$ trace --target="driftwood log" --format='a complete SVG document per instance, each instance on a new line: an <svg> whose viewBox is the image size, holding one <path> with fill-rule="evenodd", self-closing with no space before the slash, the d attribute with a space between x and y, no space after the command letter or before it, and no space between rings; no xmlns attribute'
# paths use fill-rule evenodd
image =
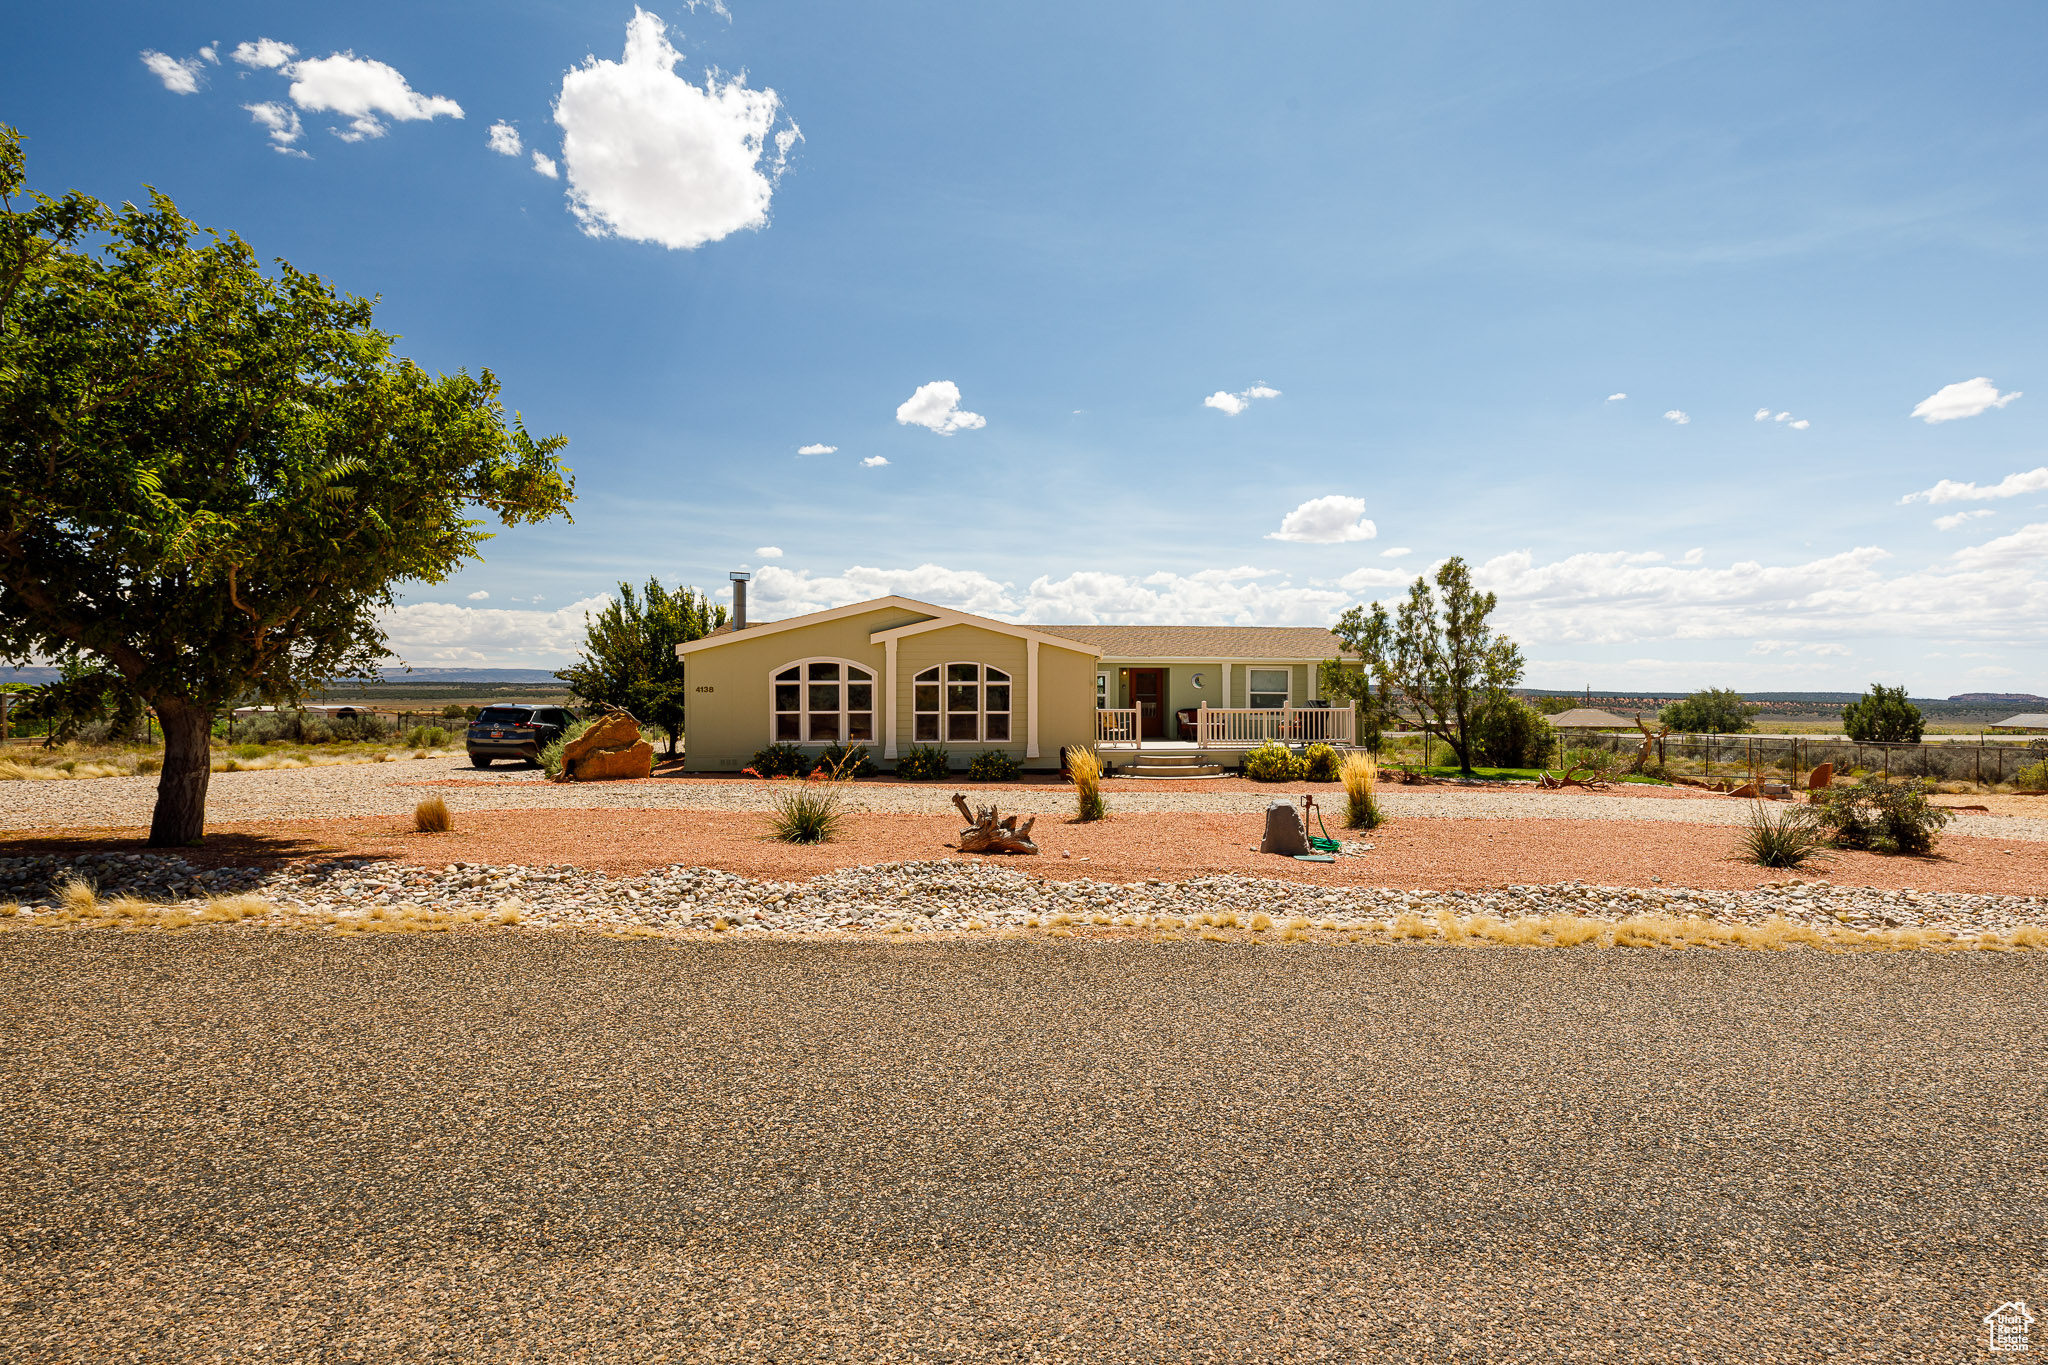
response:
<svg viewBox="0 0 2048 1365"><path fill-rule="evenodd" d="M964 852L1038 855L1039 849L1029 836L1036 817L1024 820L1020 826L1017 816L1000 818L996 806L985 806L971 811L963 794L955 793L952 801L970 825L959 834L958 846Z"/></svg>

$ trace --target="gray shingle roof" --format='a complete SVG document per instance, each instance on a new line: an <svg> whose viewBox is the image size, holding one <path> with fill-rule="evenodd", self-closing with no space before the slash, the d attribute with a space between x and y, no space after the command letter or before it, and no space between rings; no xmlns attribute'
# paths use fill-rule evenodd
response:
<svg viewBox="0 0 2048 1365"><path fill-rule="evenodd" d="M1111 658L1180 659L1317 660L1336 657L1342 648L1338 637L1326 629L1307 627L1101 625L1034 625L1029 628L1092 646Z"/></svg>
<svg viewBox="0 0 2048 1365"><path fill-rule="evenodd" d="M1991 728L2007 728L2048 729L2048 713L2023 713L1993 724Z"/></svg>

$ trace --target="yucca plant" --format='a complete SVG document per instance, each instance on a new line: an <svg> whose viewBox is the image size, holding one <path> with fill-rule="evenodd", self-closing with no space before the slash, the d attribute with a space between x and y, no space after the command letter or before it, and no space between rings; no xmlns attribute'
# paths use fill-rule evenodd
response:
<svg viewBox="0 0 2048 1365"><path fill-rule="evenodd" d="M1377 763L1371 754L1362 750L1355 750L1346 754L1338 772L1346 791L1345 824L1350 828L1371 830L1384 823L1385 816L1376 799Z"/></svg>
<svg viewBox="0 0 2048 1365"><path fill-rule="evenodd" d="M1090 822L1102 819L1106 814L1106 807L1100 791L1102 768L1100 756L1095 750L1082 746L1074 746L1067 751L1067 769L1076 789L1078 802L1078 822Z"/></svg>
<svg viewBox="0 0 2048 1365"><path fill-rule="evenodd" d="M1825 839L1808 808L1797 806L1774 808L1759 800L1753 801L1741 836L1740 847L1746 860L1768 868L1797 869L1820 852Z"/></svg>
<svg viewBox="0 0 2048 1365"><path fill-rule="evenodd" d="M847 785L851 782L865 751L846 754L830 767L820 764L802 781L777 781L771 784L770 830L775 839L794 844L819 844L837 839L846 823L843 802Z"/></svg>

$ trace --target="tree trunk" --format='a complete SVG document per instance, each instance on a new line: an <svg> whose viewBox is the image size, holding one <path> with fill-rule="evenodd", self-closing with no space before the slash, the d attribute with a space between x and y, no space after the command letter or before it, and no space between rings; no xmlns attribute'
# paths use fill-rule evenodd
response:
<svg viewBox="0 0 2048 1365"><path fill-rule="evenodd" d="M197 843L204 833L205 801L211 771L210 734L212 713L184 699L163 699L155 703L165 740L164 759L148 844L152 847L175 847Z"/></svg>
<svg viewBox="0 0 2048 1365"><path fill-rule="evenodd" d="M959 834L958 847L964 852L989 853L1037 854L1039 849L1029 836L1036 817L1025 819L1020 826L1017 815L1000 819L997 807L989 806L970 811L963 793L954 793L953 802L970 825Z"/></svg>

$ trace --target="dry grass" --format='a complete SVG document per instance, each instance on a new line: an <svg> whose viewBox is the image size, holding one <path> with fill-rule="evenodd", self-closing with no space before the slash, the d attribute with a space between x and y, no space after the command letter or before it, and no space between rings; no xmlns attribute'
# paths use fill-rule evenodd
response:
<svg viewBox="0 0 2048 1365"><path fill-rule="evenodd" d="M1350 828L1371 830L1383 823L1385 817L1376 800L1375 785L1378 779L1377 762L1371 754L1361 750L1355 750L1346 754L1338 773L1346 792L1345 824Z"/></svg>
<svg viewBox="0 0 2048 1365"><path fill-rule="evenodd" d="M421 801L416 805L414 813L414 829L421 833L448 833L452 827L452 815L444 799L437 795Z"/></svg>
<svg viewBox="0 0 2048 1365"><path fill-rule="evenodd" d="M1270 916L1261 912L1253 915L1250 920L1249 927L1252 932L1265 932L1273 929L1273 922Z"/></svg>
<svg viewBox="0 0 2048 1365"><path fill-rule="evenodd" d="M57 902L63 910L75 916L84 917L96 914L100 908L96 889L91 882L74 877L65 881L57 890Z"/></svg>
<svg viewBox="0 0 2048 1365"><path fill-rule="evenodd" d="M1101 795L1102 762L1096 750L1077 746L1067 752L1067 767L1077 793L1077 822L1084 823L1103 819L1106 813L1106 806Z"/></svg>

